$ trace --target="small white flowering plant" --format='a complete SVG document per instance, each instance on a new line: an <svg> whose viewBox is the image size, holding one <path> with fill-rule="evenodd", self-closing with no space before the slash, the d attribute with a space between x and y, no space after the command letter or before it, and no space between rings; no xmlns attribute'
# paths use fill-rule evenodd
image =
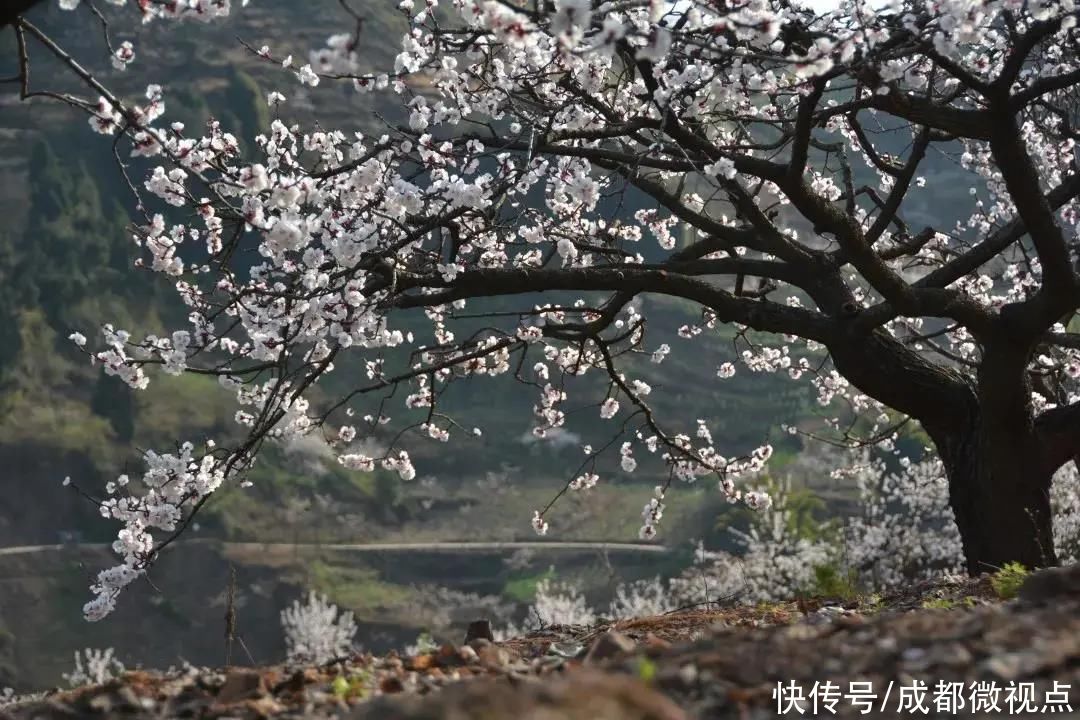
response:
<svg viewBox="0 0 1080 720"><path fill-rule="evenodd" d="M341 610L324 596L311 590L303 603L299 598L281 612L281 622L284 633L287 661L296 664L321 664L351 653L353 640L357 630L352 612Z"/></svg>
<svg viewBox="0 0 1080 720"><path fill-rule="evenodd" d="M125 671L125 667L115 656L114 649L110 647L105 649L87 648L74 652L74 665L71 671L63 674L64 680L72 687L78 687L88 685L100 685L112 679Z"/></svg>

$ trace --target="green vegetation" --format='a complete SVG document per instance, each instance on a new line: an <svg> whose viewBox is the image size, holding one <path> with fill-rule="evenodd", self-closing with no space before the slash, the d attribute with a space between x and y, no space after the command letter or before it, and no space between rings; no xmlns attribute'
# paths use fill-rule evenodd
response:
<svg viewBox="0 0 1080 720"><path fill-rule="evenodd" d="M948 598L931 598L923 601L922 608L929 609L952 610L962 607L969 608L974 607L976 603L974 598L970 596L966 596L962 599Z"/></svg>
<svg viewBox="0 0 1080 720"><path fill-rule="evenodd" d="M881 611L885 606L884 599L880 593L872 593L872 594L864 598L862 604L862 612L869 614L875 614Z"/></svg>
<svg viewBox="0 0 1080 720"><path fill-rule="evenodd" d="M651 684L655 681L657 672L657 666L655 662L646 656L642 656L636 659L637 672L638 678L643 682L647 684Z"/></svg>
<svg viewBox="0 0 1080 720"><path fill-rule="evenodd" d="M418 635L415 644L417 654L430 653L438 650L439 646L429 632L423 631Z"/></svg>
<svg viewBox="0 0 1080 720"><path fill-rule="evenodd" d="M1014 562L1007 564L1003 567L990 578L991 585L998 597L1007 600L1015 598L1030 572L1030 570L1020 563Z"/></svg>
<svg viewBox="0 0 1080 720"><path fill-rule="evenodd" d="M529 603L535 598L538 585L545 580L552 580L556 577L554 567L549 567L545 572L511 579L506 582L501 595L510 600L521 603Z"/></svg>
<svg viewBox="0 0 1080 720"><path fill-rule="evenodd" d="M353 674L347 678L343 675L337 676L331 684L331 689L334 695L342 701L346 701L352 699L359 699L365 697L367 693L372 680L371 674L365 671Z"/></svg>
<svg viewBox="0 0 1080 720"><path fill-rule="evenodd" d="M301 578L303 586L324 594L333 602L352 611L358 619L374 617L377 611L402 605L413 595L408 588L381 580L378 571L353 565L337 565L319 560L306 566L305 577Z"/></svg>
<svg viewBox="0 0 1080 720"><path fill-rule="evenodd" d="M814 583L811 594L822 597L836 598L846 602L857 599L860 595L860 590L857 583L857 575L853 570L842 568L834 563L814 567Z"/></svg>

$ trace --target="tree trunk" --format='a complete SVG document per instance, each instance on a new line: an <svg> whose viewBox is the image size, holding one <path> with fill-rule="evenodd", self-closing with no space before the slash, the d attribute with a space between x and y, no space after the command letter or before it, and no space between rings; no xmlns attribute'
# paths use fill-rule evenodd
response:
<svg viewBox="0 0 1080 720"><path fill-rule="evenodd" d="M1029 428L1022 424L1011 427L998 421L987 421L976 414L968 428L931 432L949 479L950 501L962 541L967 571L971 574L996 571L1011 562L1018 562L1030 568L1056 565L1049 494L1053 472L1043 467Z"/></svg>
<svg viewBox="0 0 1080 720"><path fill-rule="evenodd" d="M25 13L32 7L44 1L45 0L10 0L5 7L0 8L0 29L8 25L13 23L17 17Z"/></svg>

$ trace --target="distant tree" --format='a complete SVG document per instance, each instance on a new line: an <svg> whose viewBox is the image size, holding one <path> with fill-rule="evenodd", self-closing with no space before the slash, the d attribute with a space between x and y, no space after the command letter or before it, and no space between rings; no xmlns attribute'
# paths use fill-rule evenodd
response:
<svg viewBox="0 0 1080 720"><path fill-rule="evenodd" d="M15 25L24 46L53 56L93 90L90 98L61 98L88 111L92 128L160 163L138 188L189 214L182 221L154 215L140 231L147 265L173 279L191 314L186 329L144 340L107 328L93 358L134 387L146 387L149 369L215 374L237 394L245 438L238 443L149 456L144 483L158 491L110 500L104 507L126 525L118 545L124 564L102 573L86 615L97 619L112 609L116 596L189 521L216 488L243 475L264 443L323 429L346 467L392 469L407 481L416 473L404 444L417 431L439 441L468 441L471 433L439 408L448 385L474 376L513 374L534 396L538 436L566 425L576 376L595 377L608 396L589 416L610 423L611 442L586 448L565 489L585 489L598 483L608 449L625 472L667 469L643 515L642 538L654 536L672 480L716 479L725 495L761 507L768 498L736 488L735 477L764 467L770 446L740 458L724 457L704 423L658 415L631 359L681 351L648 342L649 297L664 296L697 306L701 320L678 331L687 340L733 324L746 371L787 373L814 386L840 437L890 446L901 423L918 421L938 449L968 569L1055 564L1049 494L1053 472L1080 454L1080 337L1067 329L1080 304L1077 252L1080 182L1075 153L1079 72L1077 14L1071 2L983 3L896 0L877 10L853 1L821 13L787 0L546 2L452 0L443 8L407 0L397 4L409 28L392 72L363 74L358 32L342 32L302 65L259 51L307 86L343 79L363 92L396 93L406 121L379 138L275 121L254 158L241 158L236 140L215 126L199 139L178 133L168 122L160 86L129 103L104 86L25 17ZM313 406L313 388L353 353L363 356L366 372L343 397ZM192 4L138 4L147 17L222 17L229 3L209 0ZM930 157L954 163L970 196L923 183ZM910 225L908 211L944 195L959 223ZM418 312L430 319L430 334L401 329ZM550 504L534 513L533 528L546 533ZM391 348L408 349L407 362L387 362ZM267 100L288 106L289 88ZM721 381L739 368L717 363ZM258 253L255 267L235 263Z"/></svg>
<svg viewBox="0 0 1080 720"><path fill-rule="evenodd" d="M22 339L18 315L19 304L15 273L16 267L13 245L9 233L0 232L0 385L4 381L7 369L11 367L18 357L22 347Z"/></svg>
<svg viewBox="0 0 1080 720"><path fill-rule="evenodd" d="M266 132L270 129L271 121L265 94L260 89L256 81L247 73L234 67L228 73L228 84L224 99L228 119L224 121L225 126L232 129L243 142L251 142L258 135Z"/></svg>
<svg viewBox="0 0 1080 720"><path fill-rule="evenodd" d="M89 293L92 273L107 263L110 245L123 239L117 236L122 227L114 227L103 215L100 197L94 181L81 163L74 174L62 164L48 142L39 141L31 152L29 192L30 210L15 282L25 303L42 306L54 327L63 328L66 312Z"/></svg>
<svg viewBox="0 0 1080 720"><path fill-rule="evenodd" d="M98 379L91 400L91 410L96 414L108 420L119 441L123 443L128 443L133 439L135 428L135 415L136 409L134 391L127 384L103 374Z"/></svg>

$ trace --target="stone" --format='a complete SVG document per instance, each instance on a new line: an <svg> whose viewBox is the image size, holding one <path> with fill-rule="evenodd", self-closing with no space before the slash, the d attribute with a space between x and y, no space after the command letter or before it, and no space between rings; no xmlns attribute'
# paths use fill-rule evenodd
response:
<svg viewBox="0 0 1080 720"><path fill-rule="evenodd" d="M617 631L611 630L604 633L594 641L584 659L586 664L593 664L624 654L632 653L636 649L636 645L633 640Z"/></svg>
<svg viewBox="0 0 1080 720"><path fill-rule="evenodd" d="M687 714L672 701L635 678L623 675L611 675L583 669L549 682L522 682L515 684L502 680L478 680L451 685L429 696L380 697L355 708L348 717L354 720L466 720L591 720L687 720Z"/></svg>
<svg viewBox="0 0 1080 720"><path fill-rule="evenodd" d="M224 682L217 694L216 701L221 704L231 704L245 700L263 697L268 693L261 673L251 670L233 670L228 672Z"/></svg>
<svg viewBox="0 0 1080 720"><path fill-rule="evenodd" d="M437 663L435 654L425 653L411 658L408 662L408 669L416 671L424 671L434 667Z"/></svg>
<svg viewBox="0 0 1080 720"><path fill-rule="evenodd" d="M502 648L494 644L487 642L477 649L478 658L481 665L485 668L495 670L500 669L507 665L511 659L510 654Z"/></svg>
<svg viewBox="0 0 1080 720"><path fill-rule="evenodd" d="M379 684L379 688L382 693L391 694L395 694L403 692L405 688L401 680L394 676L387 676L380 679Z"/></svg>
<svg viewBox="0 0 1080 720"><path fill-rule="evenodd" d="M467 629L464 641L465 644L469 644L476 640L482 639L491 642L495 640L491 626L490 621L486 619L479 619L470 623Z"/></svg>
<svg viewBox="0 0 1080 720"><path fill-rule="evenodd" d="M1037 604L1070 597L1075 598L1080 598L1080 563L1068 566L1043 569L1032 573L1023 583L1018 594L1019 598L1026 602Z"/></svg>
<svg viewBox="0 0 1080 720"><path fill-rule="evenodd" d="M643 644L646 648L655 651L661 651L669 649L671 647L671 643L667 640L662 638L651 632L646 634Z"/></svg>

